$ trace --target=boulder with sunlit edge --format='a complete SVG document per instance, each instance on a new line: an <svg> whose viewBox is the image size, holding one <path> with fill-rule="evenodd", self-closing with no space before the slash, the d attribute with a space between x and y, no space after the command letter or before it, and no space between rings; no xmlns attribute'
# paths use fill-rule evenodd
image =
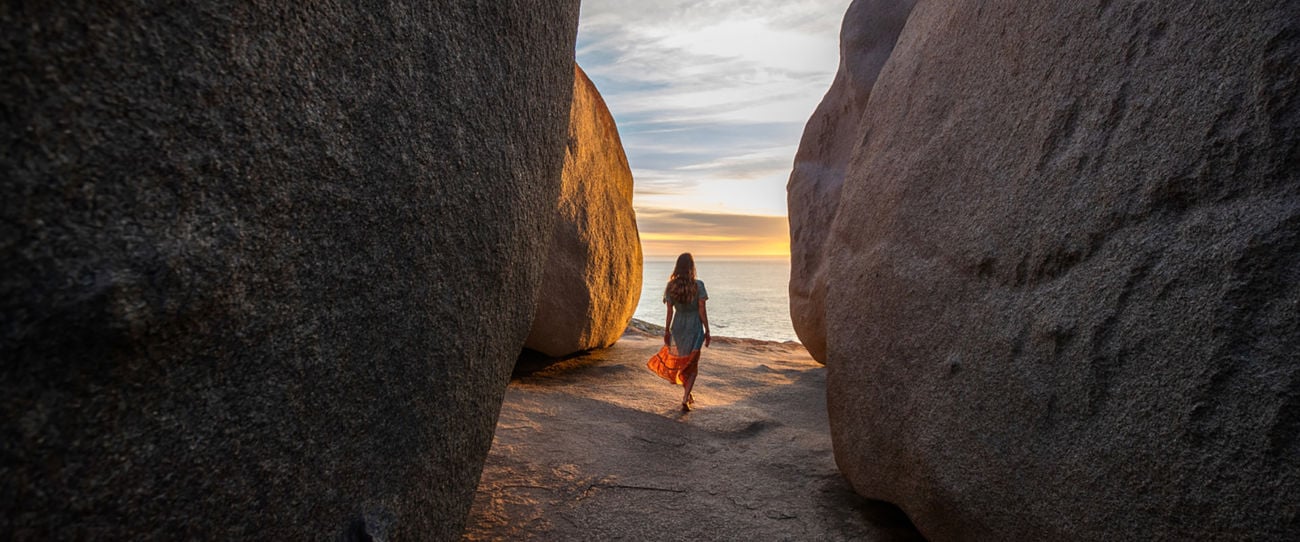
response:
<svg viewBox="0 0 1300 542"><path fill-rule="evenodd" d="M460 537L514 361L531 325L559 189L570 100L578 1L480 2L394 0L382 4L281 2L39 2L2 8L0 60L0 194L0 399L4 537L25 540L453 540Z"/></svg>
<svg viewBox="0 0 1300 542"><path fill-rule="evenodd" d="M1300 14L1294 1L1161 0L1148 2L918 2L873 88L854 138L836 215L825 247L828 404L836 461L858 493L898 504L931 540L1089 540L1162 539L1300 540L1300 229Z"/></svg>
<svg viewBox="0 0 1300 542"><path fill-rule="evenodd" d="M569 117L569 134L554 227L535 317L524 347L555 357L611 345L622 335L637 306L642 282L642 253L632 201L633 179L615 123L596 87L575 63L573 97Z"/></svg>
<svg viewBox="0 0 1300 542"><path fill-rule="evenodd" d="M825 248L830 226L839 202L841 188L852 153L866 132L861 118L876 79L888 58L916 0L856 0L849 6L841 31L840 66L831 87L806 125L787 188L790 232L791 272L789 287L791 321L799 339L816 361L826 362L825 298L827 283Z"/></svg>

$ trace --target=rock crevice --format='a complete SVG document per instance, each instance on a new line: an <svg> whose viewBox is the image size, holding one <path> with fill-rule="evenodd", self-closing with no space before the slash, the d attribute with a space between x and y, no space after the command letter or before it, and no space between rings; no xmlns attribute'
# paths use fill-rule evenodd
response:
<svg viewBox="0 0 1300 542"><path fill-rule="evenodd" d="M575 65L573 99L570 111L568 141L552 240L548 250L539 303L525 347L555 358L613 344L621 336L637 306L642 281L642 254L632 202L633 180L615 123L597 89L579 66Z"/></svg>

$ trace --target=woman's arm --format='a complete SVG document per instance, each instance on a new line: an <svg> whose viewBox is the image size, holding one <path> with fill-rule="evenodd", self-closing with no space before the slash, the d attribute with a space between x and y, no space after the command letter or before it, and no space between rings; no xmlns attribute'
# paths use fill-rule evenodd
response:
<svg viewBox="0 0 1300 542"><path fill-rule="evenodd" d="M672 302L666 303L667 309L664 338L665 345L670 345L671 326L674 312Z"/></svg>
<svg viewBox="0 0 1300 542"><path fill-rule="evenodd" d="M704 343L706 347L710 345L711 339L706 308L706 299L701 298L698 302L698 309L701 321L704 328Z"/></svg>

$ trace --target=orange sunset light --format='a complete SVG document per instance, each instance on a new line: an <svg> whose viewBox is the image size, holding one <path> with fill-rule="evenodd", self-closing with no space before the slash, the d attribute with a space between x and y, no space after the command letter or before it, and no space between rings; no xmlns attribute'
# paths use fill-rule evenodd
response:
<svg viewBox="0 0 1300 542"><path fill-rule="evenodd" d="M687 252L703 256L771 257L789 257L788 219L784 216L773 216L663 210L659 209L638 210L638 221L643 252L646 257L665 257Z"/></svg>

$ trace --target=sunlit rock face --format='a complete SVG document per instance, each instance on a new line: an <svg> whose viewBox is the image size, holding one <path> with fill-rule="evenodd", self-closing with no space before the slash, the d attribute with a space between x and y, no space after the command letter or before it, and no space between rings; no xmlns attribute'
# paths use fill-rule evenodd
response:
<svg viewBox="0 0 1300 542"><path fill-rule="evenodd" d="M826 362L825 298L827 283L825 249L830 227L838 206L848 162L868 129L861 121L871 90L887 60L914 4L915 0L856 0L849 6L841 32L841 60L834 82L806 126L787 188L791 243L791 278L789 284L792 323L800 341L817 361Z"/></svg>
<svg viewBox="0 0 1300 542"><path fill-rule="evenodd" d="M3 533L23 539L448 540L459 538L512 366L532 321L563 163L578 1L541 2L387 2L382 8L269 2L183 2L158 10L139 3L62 2L2 10L0 168L0 408L3 412Z"/></svg>
<svg viewBox="0 0 1300 542"><path fill-rule="evenodd" d="M525 344L527 348L555 357L611 345L622 335L637 306L642 280L642 253L632 204L633 179L614 121L598 91L583 71L574 64L573 100L570 110L568 140L552 241L548 250L542 290L532 328Z"/></svg>
<svg viewBox="0 0 1300 542"><path fill-rule="evenodd" d="M828 244L826 304L828 403L837 463L861 494L899 504L931 540L1300 539L1300 232L1300 28L1295 1L1167 1L1146 2L919 2L865 106Z"/></svg>

